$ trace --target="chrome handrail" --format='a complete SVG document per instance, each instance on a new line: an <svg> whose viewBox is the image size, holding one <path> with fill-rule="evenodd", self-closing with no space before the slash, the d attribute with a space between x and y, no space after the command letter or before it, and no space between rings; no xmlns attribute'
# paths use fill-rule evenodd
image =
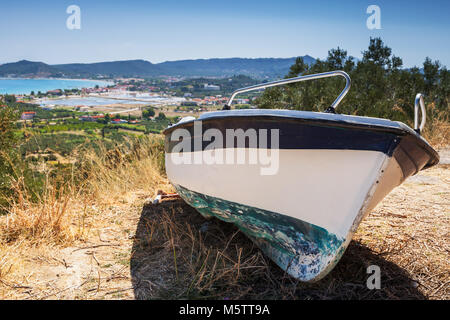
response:
<svg viewBox="0 0 450 320"><path fill-rule="evenodd" d="M282 85L297 82L324 78L336 76L341 76L345 78L346 82L345 88L343 90L330 107L327 111L333 112L348 92L350 88L351 84L351 80L349 75L346 72L339 70L334 71L316 74L306 75L293 78L286 79L265 83L255 85L239 89L233 92L228 102L225 106L226 107L230 108L233 100L236 95L242 93L260 89Z"/></svg>
<svg viewBox="0 0 450 320"><path fill-rule="evenodd" d="M426 113L424 99L424 95L420 93L418 93L415 98L414 117L414 130L415 130L420 134L421 131L423 131L426 121ZM418 119L419 103L420 105L422 117L421 122L419 127Z"/></svg>

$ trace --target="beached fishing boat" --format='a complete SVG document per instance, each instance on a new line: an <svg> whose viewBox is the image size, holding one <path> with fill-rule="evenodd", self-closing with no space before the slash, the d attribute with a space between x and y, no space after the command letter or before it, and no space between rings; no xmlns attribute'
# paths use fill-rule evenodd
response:
<svg viewBox="0 0 450 320"><path fill-rule="evenodd" d="M420 134L425 124L425 108L422 95L418 94L415 101L415 124L413 129L402 123L384 119L336 114L335 110L350 88L350 77L341 70L271 82L236 90L222 111L204 113L197 119L187 117L165 130L166 168L168 178L182 198L206 217L214 217L233 223L258 245L265 254L291 275L303 281L315 281L326 275L340 259L362 219L394 188L402 183L406 178L438 163L439 158L437 153ZM239 93L301 81L317 79L334 76L345 77L346 87L326 112L313 112L269 109L229 110L234 97ZM423 118L419 126L419 105Z"/></svg>

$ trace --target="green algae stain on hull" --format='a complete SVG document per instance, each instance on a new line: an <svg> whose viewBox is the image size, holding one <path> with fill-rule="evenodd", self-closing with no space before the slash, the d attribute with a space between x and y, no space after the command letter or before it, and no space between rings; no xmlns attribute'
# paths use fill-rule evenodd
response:
<svg viewBox="0 0 450 320"><path fill-rule="evenodd" d="M294 277L304 281L313 281L321 278L334 267L346 249L346 240L328 232L323 228L285 215L240 204L194 192L178 185L174 185L181 197L190 205L206 217L214 216L226 222L233 223L256 244L260 247L260 249L285 271Z"/></svg>

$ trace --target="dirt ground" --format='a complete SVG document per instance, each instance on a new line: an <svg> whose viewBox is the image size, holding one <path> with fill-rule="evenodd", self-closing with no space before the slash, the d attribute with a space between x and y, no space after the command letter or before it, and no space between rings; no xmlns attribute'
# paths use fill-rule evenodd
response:
<svg viewBox="0 0 450 320"><path fill-rule="evenodd" d="M241 298L296 299L450 299L450 274L449 261L450 239L450 149L440 150L441 164L410 178L386 197L362 223L342 259L329 275L316 284L302 284L287 276L233 226L214 219L208 222L181 200L172 200L156 206L146 203L151 195L141 191L129 192L120 203L103 208L92 207L91 211L104 216L101 228L92 228L86 240L64 248L56 246L50 248L30 250L17 245L16 250L22 250L25 263L13 266L20 277L0 279L0 297L4 299L111 299L202 298L237 299ZM379 265L381 272L381 290L370 290L366 288L367 270L368 265ZM205 264L212 255L214 264L205 274ZM192 234L191 238L176 234L187 230ZM222 263L223 270L219 274L217 262ZM164 224L171 219L173 224ZM216 275L208 280L207 275Z"/></svg>

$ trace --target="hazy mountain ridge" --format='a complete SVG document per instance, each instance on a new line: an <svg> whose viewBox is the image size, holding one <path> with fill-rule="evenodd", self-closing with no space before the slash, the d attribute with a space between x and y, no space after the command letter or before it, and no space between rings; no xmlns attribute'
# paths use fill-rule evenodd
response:
<svg viewBox="0 0 450 320"><path fill-rule="evenodd" d="M27 76L31 75L40 76L57 76L60 72L58 69L50 65L40 62L35 62L24 60L13 63L7 63L0 66L0 76L6 76L10 75L21 76Z"/></svg>
<svg viewBox="0 0 450 320"><path fill-rule="evenodd" d="M163 62L158 65L170 75L189 76L230 76L240 74L261 78L268 77L273 77L284 76L288 71L291 65L294 64L296 57L290 58L221 58L207 59L185 60ZM315 59L309 56L304 56L305 61L309 64L313 63Z"/></svg>
<svg viewBox="0 0 450 320"><path fill-rule="evenodd" d="M191 77L223 77L241 74L257 78L271 78L284 76L295 61L296 57L290 58L224 58L202 59L170 61L154 64L145 60L131 60L93 63L82 63L49 65L42 62L35 62L24 60L13 63L7 63L0 66L0 76L19 77L34 77L38 76L57 77L97 77L101 76L105 77L151 77L168 76ZM315 59L307 55L303 57L308 64L314 63Z"/></svg>
<svg viewBox="0 0 450 320"><path fill-rule="evenodd" d="M83 64L79 63L75 64L68 64L56 65L53 66L67 74L83 76L95 76L99 75L108 76L156 76L160 75L162 70L156 65L144 60L128 60L126 61L120 61L104 62ZM1 71L1 65L0 67L0 73Z"/></svg>

